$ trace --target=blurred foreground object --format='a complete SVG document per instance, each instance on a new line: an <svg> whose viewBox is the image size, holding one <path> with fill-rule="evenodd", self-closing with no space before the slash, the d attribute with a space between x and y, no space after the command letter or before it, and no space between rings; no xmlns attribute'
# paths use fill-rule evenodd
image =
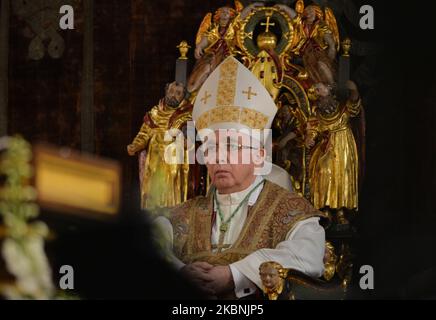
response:
<svg viewBox="0 0 436 320"><path fill-rule="evenodd" d="M120 169L117 163L78 155L67 149L56 149L46 146L35 146L33 155L31 146L21 137L5 137L0 139L0 240L1 246L0 269L0 296L9 299L52 299L57 297L57 290L53 284L51 268L44 249L49 230L46 224L35 220L39 215L39 207L36 203L37 200L42 208L58 212L92 216L112 216L118 213L120 202Z"/></svg>
<svg viewBox="0 0 436 320"><path fill-rule="evenodd" d="M49 299L54 297L55 291L51 278L52 274L50 266L44 250L44 240L48 234L48 228L44 223L33 220L39 216L39 207L35 204L36 198L36 191L30 184L33 172L30 162L32 158L32 153L30 145L20 137L13 138L5 137L0 139L0 177L4 177L4 183L0 184L0 216L4 222L0 224L1 259L4 258L5 268L3 272L0 258L0 296L9 299Z"/></svg>
<svg viewBox="0 0 436 320"><path fill-rule="evenodd" d="M77 153L70 150L39 145L33 147L34 157L30 145L21 138L1 138L0 143L0 245L1 249L0 264L0 299L136 299L162 299L201 298L191 286L170 268L156 251L150 238L151 233L146 216L129 203L121 215L120 202L120 168L116 162ZM63 274L59 271L65 264L74 268L74 288L63 290L56 288ZM39 208L36 204L37 199L41 207L41 218L48 224L35 221L39 214Z"/></svg>
<svg viewBox="0 0 436 320"><path fill-rule="evenodd" d="M121 179L121 169L118 163L114 161L83 155L66 148L62 149L57 149L44 145L37 145L34 150L35 154L35 186L38 191L38 202L43 209L53 210L78 215L92 215L105 218L115 216L118 212L120 207Z"/></svg>

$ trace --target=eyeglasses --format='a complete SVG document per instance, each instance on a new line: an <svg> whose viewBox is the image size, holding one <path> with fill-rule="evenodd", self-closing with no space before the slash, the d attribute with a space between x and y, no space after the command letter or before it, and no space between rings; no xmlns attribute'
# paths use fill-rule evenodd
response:
<svg viewBox="0 0 436 320"><path fill-rule="evenodd" d="M207 144L207 143L202 146L204 151L204 157L210 159L207 161L216 161L221 158L222 155L225 151L226 153L224 157L227 157L227 159L232 159L235 155L238 159L242 150L259 150L259 148L254 147L236 143L225 143L213 144L211 143ZM234 160L237 161L242 161L240 160Z"/></svg>
<svg viewBox="0 0 436 320"><path fill-rule="evenodd" d="M248 150L258 150L260 149L252 146L248 146L240 144L234 143L222 143L220 144L207 144L203 145L203 147L205 151L205 155L207 155L206 153L210 150L216 151L217 150L222 150L222 148L226 148L223 150L227 150L228 153L237 151Z"/></svg>

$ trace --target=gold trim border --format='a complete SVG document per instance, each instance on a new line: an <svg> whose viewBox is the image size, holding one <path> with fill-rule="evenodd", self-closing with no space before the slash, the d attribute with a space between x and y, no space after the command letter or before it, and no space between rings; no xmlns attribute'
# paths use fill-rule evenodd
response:
<svg viewBox="0 0 436 320"><path fill-rule="evenodd" d="M197 130L201 130L209 127L213 124L226 122L242 124L252 129L265 129L269 119L269 117L258 111L251 109L243 107L229 106L221 106L205 112L198 118L197 123Z"/></svg>

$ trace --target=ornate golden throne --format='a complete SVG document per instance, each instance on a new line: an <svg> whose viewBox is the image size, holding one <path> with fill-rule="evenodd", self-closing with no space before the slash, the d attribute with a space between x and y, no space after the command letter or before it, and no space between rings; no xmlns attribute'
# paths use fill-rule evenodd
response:
<svg viewBox="0 0 436 320"><path fill-rule="evenodd" d="M253 72L264 85L275 100L279 110L273 125L273 162L288 172L293 191L311 201L311 192L309 168L312 152L310 148L306 147L307 127L316 112L313 102L313 86L323 77L316 77L316 67L308 66L309 60L305 53L310 36L315 40L320 50L334 52L332 72L334 80L330 85L335 87L338 97L346 91L345 84L349 77L351 43L349 39L341 39L335 16L331 8L311 5L319 23L318 29L308 35L304 25L305 5L304 0L297 0L293 8L280 4L252 4L245 7L238 1L235 2L235 14L229 25L231 32L226 32L225 43L228 47L227 54L234 56ZM344 224L334 223L326 226L326 236L325 273L321 279L313 279L295 270L288 270L287 277L293 291L292 297L298 299L312 298L317 299L344 299L352 279L354 254L352 243L356 233L353 223L348 221ZM196 38L196 45L200 47L202 38L217 42L218 36L213 29L212 13L208 13L203 20ZM196 97L196 92L190 92L192 103ZM211 45L203 51L215 50L216 46ZM323 40L326 33L329 35L330 43ZM186 59L186 50L181 56Z"/></svg>

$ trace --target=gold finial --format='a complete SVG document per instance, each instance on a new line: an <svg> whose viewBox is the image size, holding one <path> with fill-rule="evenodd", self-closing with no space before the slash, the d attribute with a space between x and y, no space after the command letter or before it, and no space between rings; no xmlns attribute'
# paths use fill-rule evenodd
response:
<svg viewBox="0 0 436 320"><path fill-rule="evenodd" d="M346 57L350 57L351 41L349 38L347 38L343 40L341 44L342 46L343 52L342 56Z"/></svg>
<svg viewBox="0 0 436 320"><path fill-rule="evenodd" d="M178 48L180 52L180 56L179 59L182 60L187 60L187 54L191 46L188 45L187 41L183 41L176 47Z"/></svg>
<svg viewBox="0 0 436 320"><path fill-rule="evenodd" d="M303 14L304 10L305 7L304 2L303 0L298 0L295 6L295 10L297 13L298 14Z"/></svg>
<svg viewBox="0 0 436 320"><path fill-rule="evenodd" d="M263 32L265 33L261 33L257 38L257 45L261 51L262 50L272 49L274 50L277 46L277 38L273 33L269 32Z"/></svg>

